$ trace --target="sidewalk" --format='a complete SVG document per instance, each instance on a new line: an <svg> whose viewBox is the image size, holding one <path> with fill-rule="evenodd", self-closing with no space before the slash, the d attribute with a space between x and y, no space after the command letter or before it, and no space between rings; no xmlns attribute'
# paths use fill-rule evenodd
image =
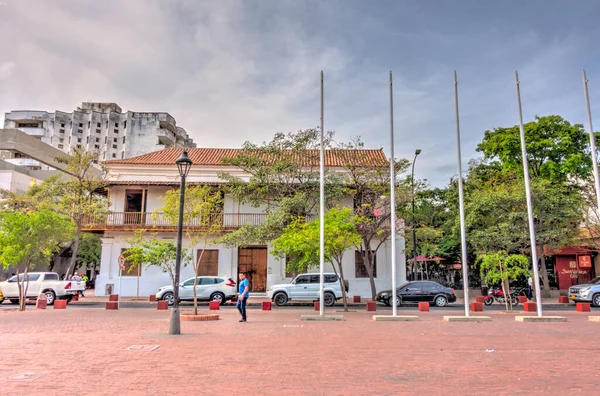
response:
<svg viewBox="0 0 600 396"><path fill-rule="evenodd" d="M103 296L96 297L93 289L85 291L86 297L80 297L80 301L87 302L107 302L109 297L101 297ZM249 306L260 306L265 301L272 301L266 297L255 297L251 296L246 304ZM126 296L128 297L122 297L122 302L138 302L143 303L149 301L149 296L140 296L139 298ZM353 296L348 296L348 307L355 307L364 306L367 301L371 301L371 298L362 298L360 303L353 303ZM558 304L558 298L542 298L542 305L574 305L574 303L564 304ZM288 305L299 305L312 306L313 304L307 301L297 302L290 301ZM457 298L456 302L452 304L453 306L464 305L464 298ZM199 302L200 305L208 305L208 302L204 301L205 302ZM471 297L469 302L475 302L475 297ZM336 305L342 305L342 301L339 299ZM535 302L535 298L534 300L530 300L530 302ZM496 302L495 305L499 305Z"/></svg>

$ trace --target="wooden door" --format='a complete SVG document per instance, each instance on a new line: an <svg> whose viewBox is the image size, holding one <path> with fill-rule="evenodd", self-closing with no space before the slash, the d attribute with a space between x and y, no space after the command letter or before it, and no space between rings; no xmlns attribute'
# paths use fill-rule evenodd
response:
<svg viewBox="0 0 600 396"><path fill-rule="evenodd" d="M249 247L247 248L238 248L238 272L245 272L250 285L250 292L266 292L267 260L267 247Z"/></svg>

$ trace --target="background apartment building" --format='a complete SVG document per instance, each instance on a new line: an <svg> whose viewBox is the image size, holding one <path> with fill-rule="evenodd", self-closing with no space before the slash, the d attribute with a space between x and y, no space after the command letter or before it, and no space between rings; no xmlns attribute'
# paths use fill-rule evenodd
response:
<svg viewBox="0 0 600 396"><path fill-rule="evenodd" d="M177 126L175 119L167 113L137 112L128 111L123 113L121 107L114 103L105 103L85 102L72 113L57 111L51 113L44 111L16 110L5 114L4 128L8 129L13 128L18 129L66 153L70 153L73 148L79 147L99 151L99 161L127 158L171 147L197 147L184 129ZM1 156L5 161L34 170L44 167L40 163L17 153L4 152Z"/></svg>

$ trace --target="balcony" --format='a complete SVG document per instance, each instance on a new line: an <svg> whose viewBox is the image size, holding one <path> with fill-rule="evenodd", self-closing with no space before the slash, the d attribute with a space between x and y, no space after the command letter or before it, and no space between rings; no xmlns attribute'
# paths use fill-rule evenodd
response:
<svg viewBox="0 0 600 396"><path fill-rule="evenodd" d="M102 231L109 230L130 231L143 229L157 231L177 231L177 224L166 217L163 213L141 212L111 212L106 215L101 217L85 219L83 229L85 231ZM224 232L237 229L244 225L258 226L262 224L267 220L267 213L218 213L211 214L206 218L195 218L188 221L184 221L184 228L198 230L216 227ZM308 222L317 218L312 215L305 218Z"/></svg>
<svg viewBox="0 0 600 396"><path fill-rule="evenodd" d="M171 131L167 129L161 128L160 130L159 128L157 134L159 143L164 145L168 147L172 146L176 143L176 139L175 134Z"/></svg>
<svg viewBox="0 0 600 396"><path fill-rule="evenodd" d="M46 131L44 128L36 127L19 127L18 129L22 131L31 136L40 138L45 136Z"/></svg>
<svg viewBox="0 0 600 396"><path fill-rule="evenodd" d="M159 231L174 231L178 228L176 222L174 223L162 213L141 212L112 212L102 217L85 219L83 227L85 231L116 230L134 230L145 229ZM224 231L237 229L243 225L250 225L257 226L263 224L268 214L260 213L220 213L208 215L208 218L196 218L184 222L184 228L203 229L203 228L216 227Z"/></svg>

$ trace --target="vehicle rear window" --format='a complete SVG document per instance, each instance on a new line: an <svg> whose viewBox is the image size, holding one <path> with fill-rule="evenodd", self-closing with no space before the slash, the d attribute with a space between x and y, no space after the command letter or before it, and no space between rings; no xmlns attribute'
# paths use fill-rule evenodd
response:
<svg viewBox="0 0 600 396"><path fill-rule="evenodd" d="M210 285L215 284L215 278L202 278L201 280L201 284L204 285Z"/></svg>
<svg viewBox="0 0 600 396"><path fill-rule="evenodd" d="M320 283L320 278L319 280L320 276L318 275L312 275L311 274L309 283Z"/></svg>
<svg viewBox="0 0 600 396"><path fill-rule="evenodd" d="M220 278L215 278L214 281L215 284L219 284L224 282L224 279Z"/></svg>
<svg viewBox="0 0 600 396"><path fill-rule="evenodd" d="M28 277L27 277L29 281L36 281L39 279L40 275L41 274L28 274ZM8 280L8 282L16 282L17 277L15 275ZM19 281L22 282L23 280L24 274L19 274Z"/></svg>
<svg viewBox="0 0 600 396"><path fill-rule="evenodd" d="M335 275L325 275L325 283L334 283L338 282L338 277Z"/></svg>
<svg viewBox="0 0 600 396"><path fill-rule="evenodd" d="M50 273L52 274L46 274L44 279L47 280L59 280L58 274L54 273Z"/></svg>

